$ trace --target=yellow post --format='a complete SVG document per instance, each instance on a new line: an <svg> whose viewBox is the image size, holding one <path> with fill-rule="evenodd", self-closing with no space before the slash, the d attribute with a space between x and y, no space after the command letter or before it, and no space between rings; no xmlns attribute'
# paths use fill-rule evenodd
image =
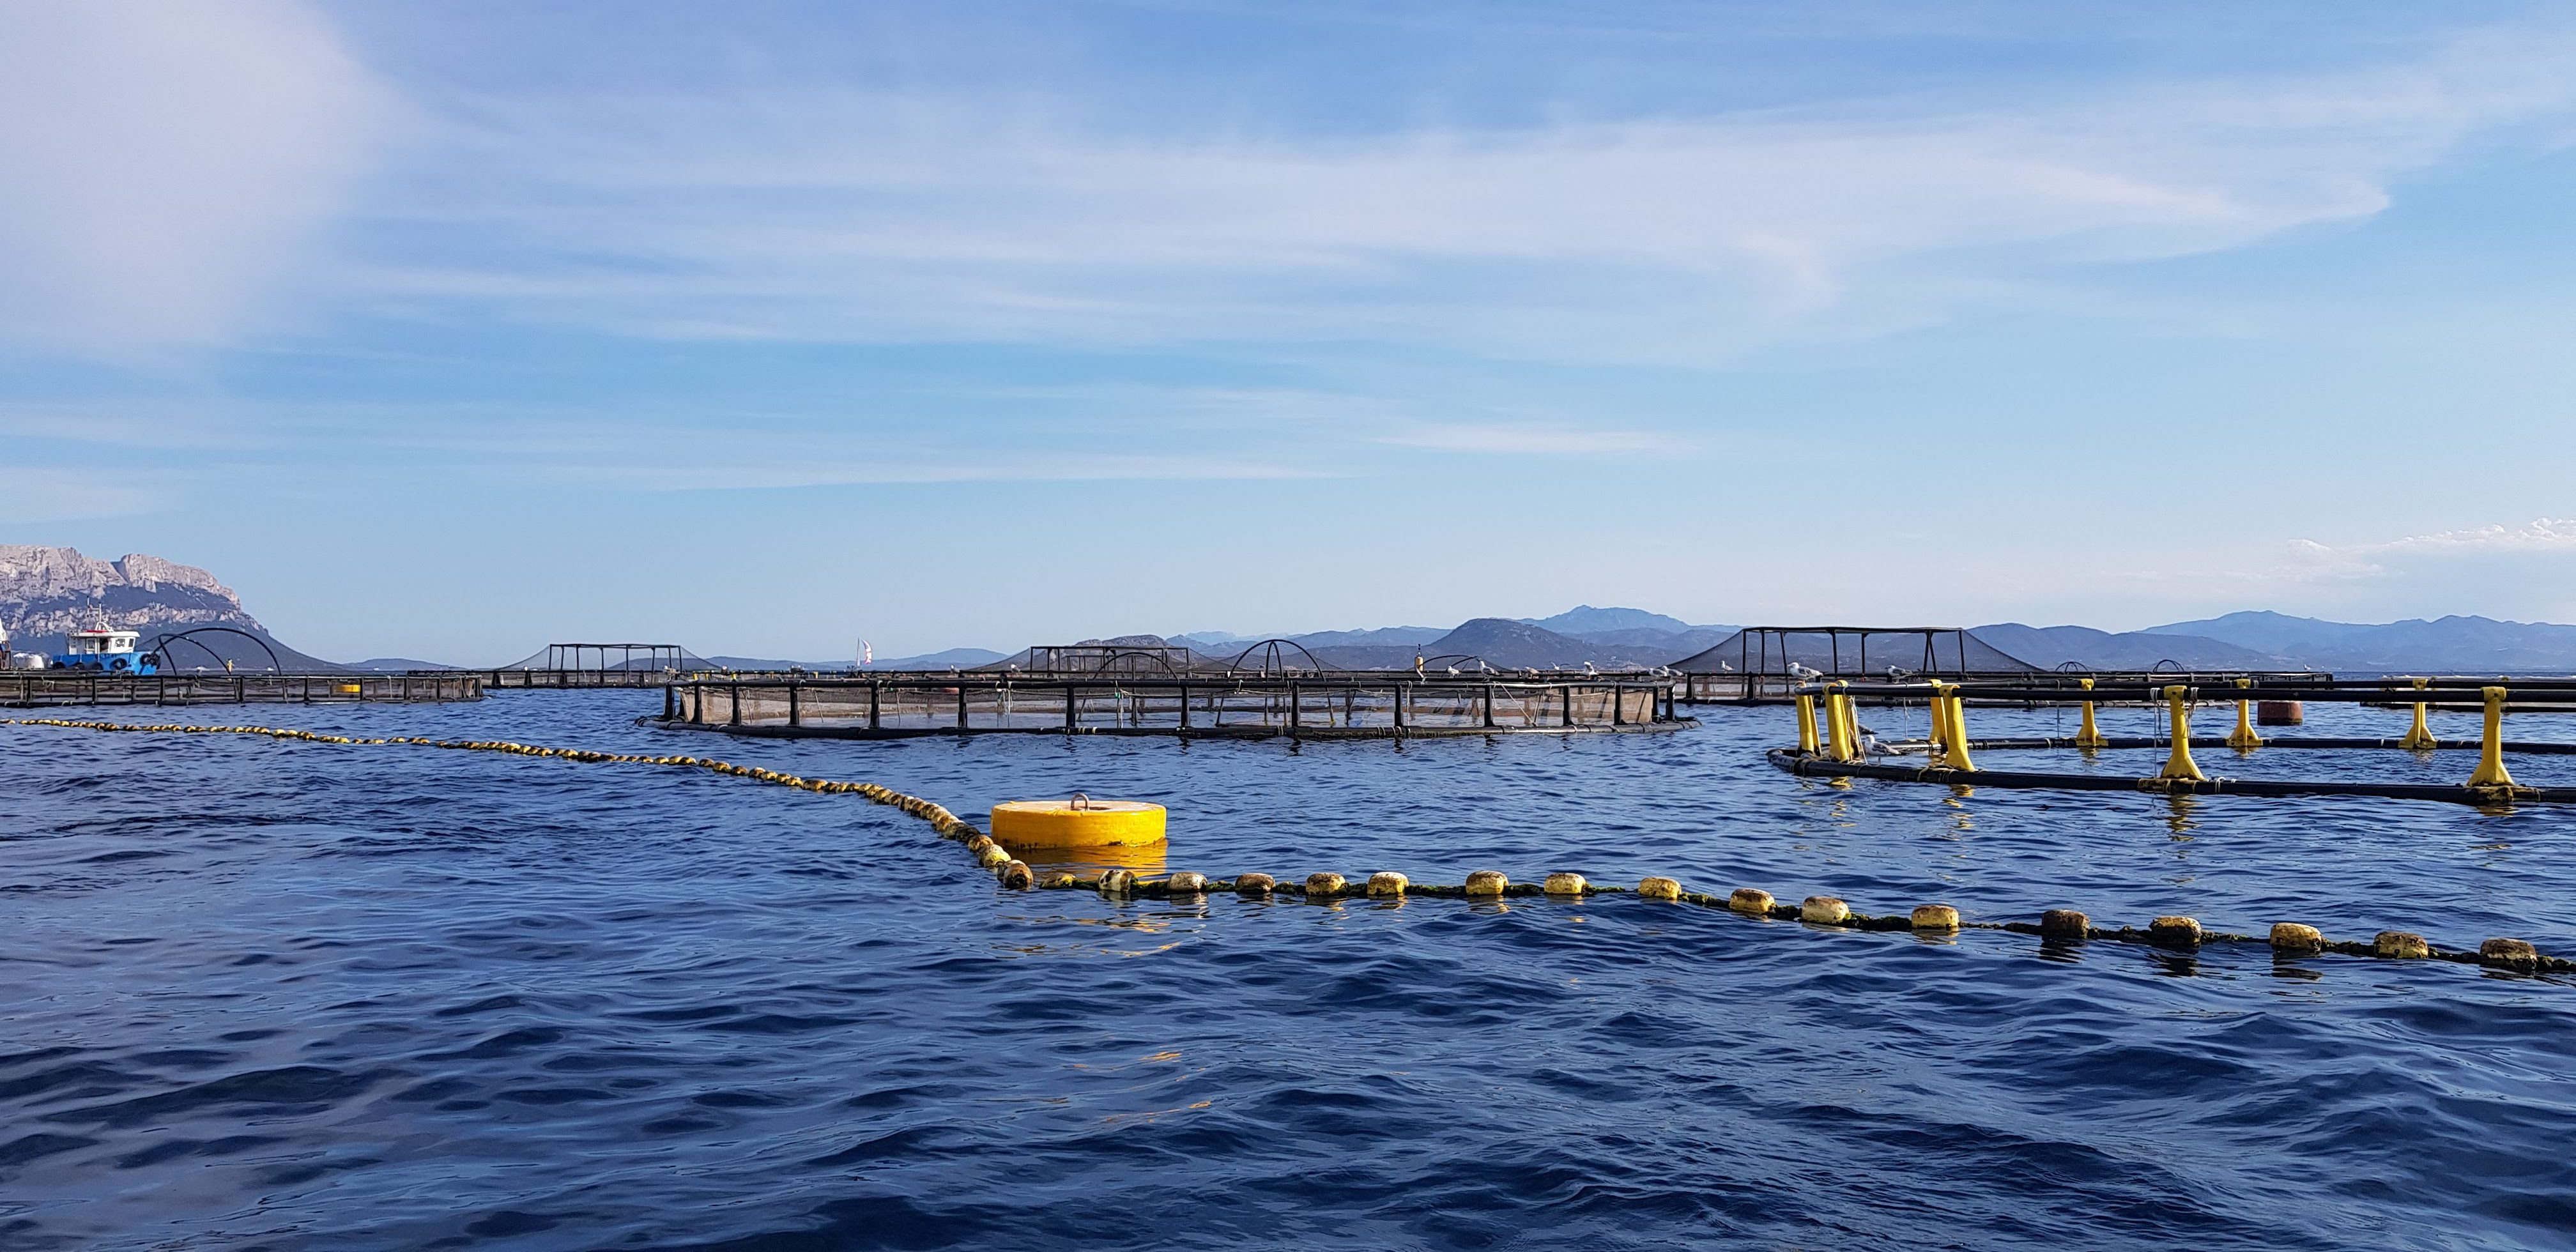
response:
<svg viewBox="0 0 2576 1252"><path fill-rule="evenodd" d="M1947 731L1946 724L1945 704L1942 694L1942 685L1936 680L1929 683L1931 694L1928 700L1928 726L1926 742L1928 751L1936 760L1945 748Z"/></svg>
<svg viewBox="0 0 2576 1252"><path fill-rule="evenodd" d="M1808 693L1795 696L1799 736L1799 752L1811 756L1817 754L1819 749L1819 739L1816 726L1814 697Z"/></svg>
<svg viewBox="0 0 2576 1252"><path fill-rule="evenodd" d="M2480 763L2467 785L2473 788L2497 788L2512 789L2515 785L2503 762L2501 728L2507 688L2499 686L2483 687L2484 705L2484 725Z"/></svg>
<svg viewBox="0 0 2576 1252"><path fill-rule="evenodd" d="M2158 777L2170 781L2206 781L2206 776L2198 767L2191 754L2187 701L2188 687L2173 684L2164 689L2168 704L2171 746L2168 760Z"/></svg>
<svg viewBox="0 0 2576 1252"><path fill-rule="evenodd" d="M2427 723L2427 703L2418 702L2413 705L2413 727L2400 741L2400 746L2412 750L2432 750L2439 742L2430 732ZM2429 678L2415 676L2411 681L2414 688L2421 690L2429 687Z"/></svg>
<svg viewBox="0 0 2576 1252"><path fill-rule="evenodd" d="M1830 755L1833 760L1847 762L1857 760L1860 755L1855 728L1857 720L1852 711L1851 698L1838 682L1827 693L1825 706L1829 736Z"/></svg>
<svg viewBox="0 0 2576 1252"><path fill-rule="evenodd" d="M2228 739L2229 747L2244 751L2249 751L2262 745L2262 740L2255 730L2251 718L2251 700L2240 698L2237 702L2237 726ZM2249 678L2238 678L2235 683L2240 689L2251 688L2253 679Z"/></svg>
<svg viewBox="0 0 2576 1252"><path fill-rule="evenodd" d="M1940 747L1935 757L1936 763L1954 770L1974 772L1975 768L1968 752L1968 737L1964 728L1963 700L1955 694L1956 686L1936 683L1934 724L1941 729Z"/></svg>
<svg viewBox="0 0 2576 1252"><path fill-rule="evenodd" d="M2098 728L2094 702L2088 699L2081 704L2081 727L2075 741L2076 746L2089 751L2107 746L2107 741ZM2095 685L2095 680L2090 677L2079 678L2079 685L2089 692Z"/></svg>

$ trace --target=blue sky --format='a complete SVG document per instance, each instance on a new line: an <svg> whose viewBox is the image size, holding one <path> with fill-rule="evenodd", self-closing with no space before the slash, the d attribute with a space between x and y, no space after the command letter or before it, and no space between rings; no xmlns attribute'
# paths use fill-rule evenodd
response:
<svg viewBox="0 0 2576 1252"><path fill-rule="evenodd" d="M2253 606L2367 621L2458 612L2576 621L2570 292L2576 292L2576 17L2553 5L1560 4L322 5L245 0L221 5L22 4L0 16L0 540L154 553L215 570L286 640L318 654L501 661L569 637L678 639L702 651L837 658L863 635L883 654L1139 631L1300 631L1633 603L1695 620L2074 621L2117 629Z"/></svg>

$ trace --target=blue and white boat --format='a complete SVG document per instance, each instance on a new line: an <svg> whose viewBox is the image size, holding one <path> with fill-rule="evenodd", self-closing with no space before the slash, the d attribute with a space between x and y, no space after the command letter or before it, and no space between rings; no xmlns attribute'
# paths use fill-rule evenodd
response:
<svg viewBox="0 0 2576 1252"><path fill-rule="evenodd" d="M50 668L82 670L124 674L157 674L157 659L136 651L141 632L118 629L102 624L96 627L68 632L63 652L53 657Z"/></svg>

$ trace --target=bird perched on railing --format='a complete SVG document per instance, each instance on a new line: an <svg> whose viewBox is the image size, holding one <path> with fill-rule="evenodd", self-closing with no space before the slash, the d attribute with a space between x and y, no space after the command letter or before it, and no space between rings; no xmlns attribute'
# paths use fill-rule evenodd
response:
<svg viewBox="0 0 2576 1252"><path fill-rule="evenodd" d="M1788 672L1792 677L1802 680L1811 680L1824 677L1823 672L1806 666L1801 663L1790 661L1787 666Z"/></svg>

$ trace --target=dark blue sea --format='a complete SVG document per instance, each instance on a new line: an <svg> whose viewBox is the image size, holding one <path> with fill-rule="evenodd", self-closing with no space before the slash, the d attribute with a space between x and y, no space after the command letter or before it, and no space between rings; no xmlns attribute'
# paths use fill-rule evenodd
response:
<svg viewBox="0 0 2576 1252"><path fill-rule="evenodd" d="M1950 939L1830 930L1617 896L1575 903L1115 901L1076 891L1006 893L922 824L883 807L694 771L459 752L0 726L0 1247L15 1249L1165 1248L2503 1248L2576 1245L2576 984L2462 967L2212 946L2196 956L1974 931ZM880 743L759 741L637 727L658 693L505 693L475 705L195 709L191 719L708 755L923 794L973 817L996 801L1086 792L1171 805L1169 868L1293 875L1397 869L1439 883L1491 866L1526 881L1560 868L1618 884L1663 872L1695 889L1837 894L1873 913L1941 900L1988 921L2075 906L2106 926L2179 911L2225 931L2307 920L2339 939L2412 928L2449 947L2505 934L2576 954L2576 813L2333 799L2165 798L1794 780L1761 759L1791 732L1786 710L1717 710L1683 734L1306 744L1010 737ZM2472 755L2201 752L2212 773L2465 779ZM2397 713L2323 709L2310 732L2400 734ZM1970 712L1979 736L2058 725L2056 715ZM2576 782L2576 757L2514 762L2527 782ZM2518 738L2576 737L2576 718L2517 717ZM2154 753L2110 753L2098 768L2151 773Z"/></svg>

